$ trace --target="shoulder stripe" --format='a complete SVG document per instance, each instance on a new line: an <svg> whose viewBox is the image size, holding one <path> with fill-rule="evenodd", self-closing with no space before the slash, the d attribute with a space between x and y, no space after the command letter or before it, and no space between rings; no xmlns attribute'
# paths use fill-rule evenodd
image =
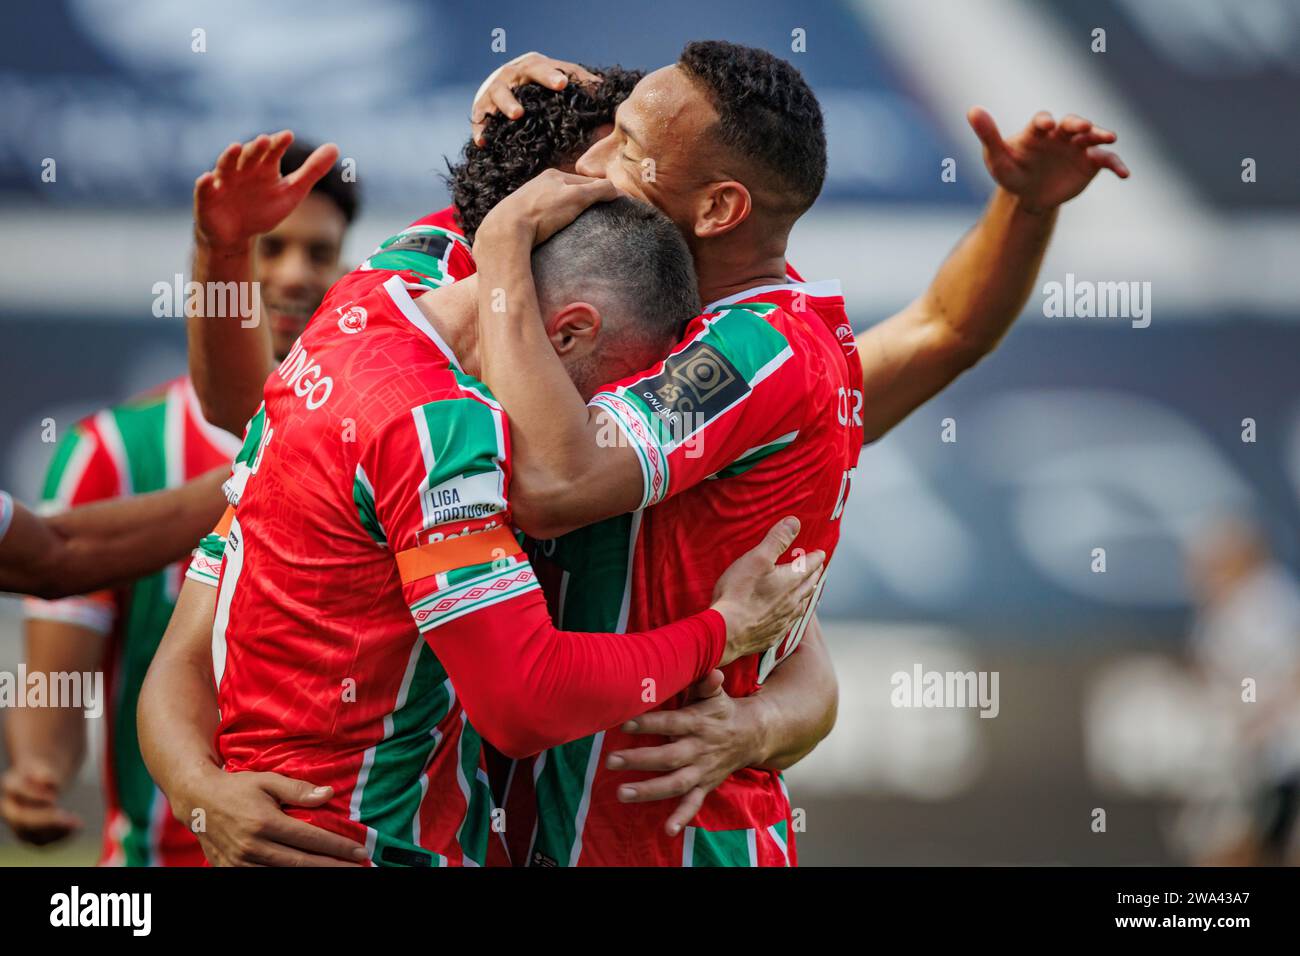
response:
<svg viewBox="0 0 1300 956"><path fill-rule="evenodd" d="M463 371L455 354L425 317L410 295L401 277L396 275L389 278L382 286L402 314L413 326L429 339L448 361L452 368Z"/></svg>
<svg viewBox="0 0 1300 956"><path fill-rule="evenodd" d="M715 301L705 307L704 312L712 312L718 307L742 302L770 292L777 291L795 293L802 292L810 297L818 298L827 297L842 297L841 280L831 279L811 282L791 282L755 287Z"/></svg>

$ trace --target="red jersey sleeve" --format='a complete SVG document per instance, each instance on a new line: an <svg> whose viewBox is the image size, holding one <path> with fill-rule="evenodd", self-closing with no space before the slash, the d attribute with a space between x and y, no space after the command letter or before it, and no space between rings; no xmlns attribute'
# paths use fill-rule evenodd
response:
<svg viewBox="0 0 1300 956"><path fill-rule="evenodd" d="M474 726L508 756L523 756L613 726L656 706L707 673L718 662L725 644L725 620L711 610L663 628L637 634L594 634L559 631L552 625L534 571L510 529L508 501L508 428L500 407L471 385L464 396L425 404L383 427L363 449L353 493L363 525L378 546L391 549L413 619L448 673Z"/></svg>
<svg viewBox="0 0 1300 956"><path fill-rule="evenodd" d="M643 472L643 497L639 508L646 508L729 468L743 468L784 448L795 440L808 414L823 411L809 408L811 388L805 342L792 319L773 304L746 303L727 307L694 320L682 342L657 366L600 390L589 403L607 414L623 433L617 439L635 449Z"/></svg>

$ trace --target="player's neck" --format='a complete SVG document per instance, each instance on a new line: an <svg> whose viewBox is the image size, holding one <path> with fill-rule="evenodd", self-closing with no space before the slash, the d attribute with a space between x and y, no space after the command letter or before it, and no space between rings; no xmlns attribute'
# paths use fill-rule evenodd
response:
<svg viewBox="0 0 1300 956"><path fill-rule="evenodd" d="M784 235L758 239L742 226L729 235L713 239L697 240L691 244L694 257L702 305L707 306L712 303L756 287L775 285L787 282Z"/></svg>
<svg viewBox="0 0 1300 956"><path fill-rule="evenodd" d="M455 354L462 369L470 375L478 376L480 369L477 345L477 276L471 276L427 293L415 300L419 308L443 340Z"/></svg>

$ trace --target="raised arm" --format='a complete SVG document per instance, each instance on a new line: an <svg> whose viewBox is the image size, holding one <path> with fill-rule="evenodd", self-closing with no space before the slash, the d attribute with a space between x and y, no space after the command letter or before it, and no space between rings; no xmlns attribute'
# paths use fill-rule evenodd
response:
<svg viewBox="0 0 1300 956"><path fill-rule="evenodd" d="M967 118L983 144L986 164L998 185L977 225L960 241L921 296L898 313L858 336L858 350L863 372L865 441L875 441L994 348L1024 307L1033 287L1056 221L1057 207L1080 193L1103 168L1125 179L1130 173L1119 157L1101 146L1115 141L1116 135L1072 114L1057 123L1047 112L1040 112L1021 133L1003 141L990 114L974 107Z"/></svg>
<svg viewBox="0 0 1300 956"><path fill-rule="evenodd" d="M85 505L42 519L18 504L11 502L12 520L7 534L0 534L0 589L47 598L63 597L116 586L158 570L188 555L195 544L216 522L226 505L220 487L229 470L222 466L178 488Z"/></svg>
<svg viewBox="0 0 1300 956"><path fill-rule="evenodd" d="M206 420L232 433L239 435L261 401L263 385L274 364L269 331L261 320L259 297L207 295L208 289L252 287L254 238L277 227L297 206L337 159L338 148L328 143L316 149L298 169L282 177L279 163L294 138L288 129L272 135L263 134L244 144L232 143L219 157L214 168L197 178L194 189L194 252L192 278L205 292L187 301L187 331L190 374ZM253 315L224 315L222 307L209 314L210 303L253 302Z"/></svg>

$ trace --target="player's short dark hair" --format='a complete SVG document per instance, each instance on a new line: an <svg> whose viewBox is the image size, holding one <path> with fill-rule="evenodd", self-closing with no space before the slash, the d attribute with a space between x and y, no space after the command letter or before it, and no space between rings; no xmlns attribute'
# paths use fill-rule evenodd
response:
<svg viewBox="0 0 1300 956"><path fill-rule="evenodd" d="M343 215L347 224L352 223L360 208L360 192L356 181L344 180L340 164L336 163L312 188L312 192L321 194L333 202ZM314 144L296 139L287 149L281 159L280 168L282 176L300 168L311 153L318 147Z"/></svg>
<svg viewBox="0 0 1300 956"><path fill-rule="evenodd" d="M827 169L827 150L823 116L818 100L796 67L764 50L723 41L695 41L684 46L678 65L706 92L719 117L714 134L721 144L769 177L780 193L791 197L793 214L799 215L812 205L822 189Z"/></svg>
<svg viewBox="0 0 1300 956"><path fill-rule="evenodd" d="M519 120L509 120L498 113L487 117L481 148L470 141L464 146L459 163L448 162L448 185L463 234L471 243L484 217L502 199L543 170L576 161L591 143L593 133L599 126L613 122L615 109L625 100L643 74L616 66L586 69L603 77L603 82L587 87L574 81L558 92L533 83L521 86L513 93L525 111Z"/></svg>
<svg viewBox="0 0 1300 956"><path fill-rule="evenodd" d="M571 301L588 301L600 308L603 317L624 341L661 348L679 338L687 322L701 311L692 255L679 230L669 218L649 203L623 196L592 206L532 252L532 268L543 308L549 311Z"/></svg>

